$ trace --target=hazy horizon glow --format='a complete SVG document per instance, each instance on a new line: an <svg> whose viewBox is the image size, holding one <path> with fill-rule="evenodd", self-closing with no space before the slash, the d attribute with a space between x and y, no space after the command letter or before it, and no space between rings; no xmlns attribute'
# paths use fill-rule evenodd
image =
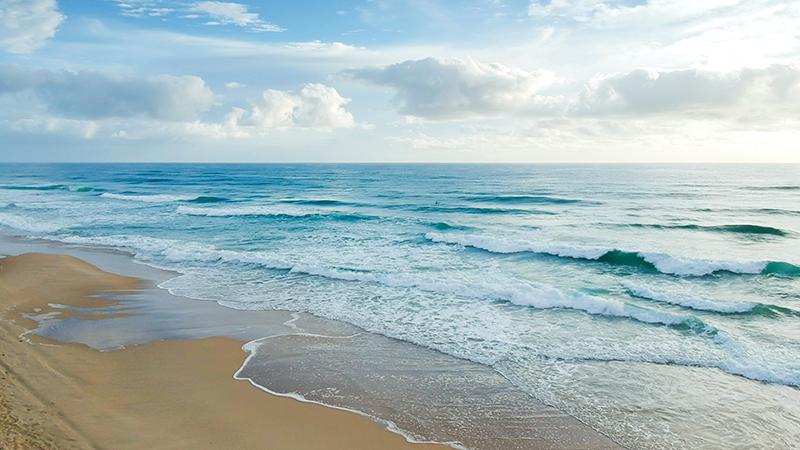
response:
<svg viewBox="0 0 800 450"><path fill-rule="evenodd" d="M0 0L0 161L421 162L800 162L800 2L789 0L469 0L464 2L367 0L301 2L146 0Z"/></svg>

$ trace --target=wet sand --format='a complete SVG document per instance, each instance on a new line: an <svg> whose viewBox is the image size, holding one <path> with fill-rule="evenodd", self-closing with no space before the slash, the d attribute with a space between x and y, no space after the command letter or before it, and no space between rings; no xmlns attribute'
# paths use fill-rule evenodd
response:
<svg viewBox="0 0 800 450"><path fill-rule="evenodd" d="M25 448L225 448L344 449L446 448L442 446L409 443L401 436L383 429L381 425L364 416L266 394L244 381L234 381L232 375L241 365L246 355L241 349L244 341L220 337L191 340L165 340L108 352L100 352L78 344L64 344L28 334L37 324L25 315L60 313L59 318L82 313L49 306L60 304L78 308L105 309L115 301L96 295L102 293L124 294L142 286L139 279L107 273L70 255L26 254L0 259L0 448ZM127 314L121 312L108 315L90 314L83 318L102 319Z"/></svg>

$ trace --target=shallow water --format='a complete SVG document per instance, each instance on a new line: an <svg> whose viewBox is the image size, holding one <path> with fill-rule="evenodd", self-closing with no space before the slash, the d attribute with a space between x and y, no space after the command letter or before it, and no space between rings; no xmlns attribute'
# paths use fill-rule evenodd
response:
<svg viewBox="0 0 800 450"><path fill-rule="evenodd" d="M176 275L136 263L124 253L48 241L9 238L0 235L0 255L34 252L69 254L90 262L104 270L145 279L144 287L133 292L97 294L115 300L110 306L98 308L78 308L52 302L53 312L24 314L38 322L38 327L21 335L36 334L61 342L81 343L101 351L116 351L132 346L168 339L194 339L222 336L244 341L241 367L230 371L233 379L248 381L270 393L360 413L415 442L441 442L457 448L494 449L574 449L578 448L615 449L620 446L568 415L534 399L489 367L409 343L366 332L351 325L302 313L277 310L252 311L227 308L210 301L201 301L173 295L155 285ZM80 316L62 317L64 311L78 311Z"/></svg>
<svg viewBox="0 0 800 450"><path fill-rule="evenodd" d="M4 165L0 167L0 227L8 233L131 250L139 260L183 273L163 285L179 294L245 310L274 309L306 311L486 365L538 399L562 409L626 445L638 448L788 448L800 439L800 168L794 166L248 165Z"/></svg>

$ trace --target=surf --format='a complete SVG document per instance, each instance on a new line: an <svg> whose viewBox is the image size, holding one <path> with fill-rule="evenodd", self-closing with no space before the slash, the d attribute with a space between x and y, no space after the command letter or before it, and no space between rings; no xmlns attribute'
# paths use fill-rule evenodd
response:
<svg viewBox="0 0 800 450"><path fill-rule="evenodd" d="M722 273L745 275L753 275L800 276L800 266L786 262L774 261L738 261L710 260L669 255L665 253L630 251L613 248L582 246L554 243L538 243L477 235L466 235L444 234L431 232L424 235L430 242L464 246L500 254L528 253L539 254L578 260L602 262L611 265L635 267L641 270L679 276L704 276Z"/></svg>

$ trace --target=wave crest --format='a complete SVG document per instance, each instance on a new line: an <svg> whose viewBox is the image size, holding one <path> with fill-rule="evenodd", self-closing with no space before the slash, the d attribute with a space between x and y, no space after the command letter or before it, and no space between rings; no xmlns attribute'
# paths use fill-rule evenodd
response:
<svg viewBox="0 0 800 450"><path fill-rule="evenodd" d="M520 204L564 204L585 203L589 203L589 202L582 200L539 195L486 195L484 196L470 196L462 197L463 200L474 202L491 203Z"/></svg>
<svg viewBox="0 0 800 450"><path fill-rule="evenodd" d="M511 254L516 253L534 253L581 260L597 261L615 265L630 266L676 276L704 276L722 272L738 274L757 274L787 276L800 276L800 267L790 263L774 261L729 261L709 260L675 256L663 253L649 252L627 251L613 248L595 247L588 246L584 247L561 244L542 244L526 241L517 241L485 236L463 235L447 235L439 233L428 233L424 236L432 242L461 245L487 251L491 253Z"/></svg>
<svg viewBox="0 0 800 450"><path fill-rule="evenodd" d="M137 195L129 194L120 194L105 192L99 196L106 198L129 201L151 203L166 203L180 201L191 201L200 198L200 196L194 195L182 195L160 194Z"/></svg>
<svg viewBox="0 0 800 450"><path fill-rule="evenodd" d="M223 203L231 201L226 198L222 197L210 196L199 196L195 198L187 201L187 202L194 203L202 204L211 203Z"/></svg>
<svg viewBox="0 0 800 450"><path fill-rule="evenodd" d="M719 301L700 296L665 290L656 290L649 287L630 284L625 284L625 288L631 296L640 298L684 307L696 310L727 314L751 314L760 316L773 317L781 315L800 317L800 312L793 309L775 305L751 302L733 302Z"/></svg>
<svg viewBox="0 0 800 450"><path fill-rule="evenodd" d="M717 330L692 316L644 308L617 300L604 298L575 291L563 291L554 287L519 281L498 283L480 282L466 282L423 278L409 274L367 272L299 264L279 259L265 253L225 250L194 242L185 242L154 238L111 236L103 238L87 238L73 236L61 238L65 242L111 246L131 250L134 254L161 258L174 262L200 261L253 264L267 269L286 271L290 273L321 277L333 280L372 283L399 288L412 288L434 293L487 300L502 301L516 305L541 309L567 309L581 311L594 315L629 319L644 323L668 326L713 335Z"/></svg>
<svg viewBox="0 0 800 450"><path fill-rule="evenodd" d="M703 225L693 224L663 225L665 224L640 224L618 224L622 227L647 228L658 229L685 230L703 231L712 232L742 234L773 235L774 236L788 236L790 232L774 227L764 225L748 224Z"/></svg>
<svg viewBox="0 0 800 450"><path fill-rule="evenodd" d="M665 291L657 291L649 287L626 284L625 287L629 294L635 297L689 308L697 310L721 313L742 313L751 312L757 305L756 303L742 302L721 302L697 296Z"/></svg>
<svg viewBox="0 0 800 450"><path fill-rule="evenodd" d="M251 206L229 207L209 208L203 207L181 206L177 208L177 213L194 216L217 217L277 217L300 218L325 218L337 220L348 221L368 220L377 218L375 216L371 216L359 214L328 210L301 208L293 207L290 205L266 205L262 206Z"/></svg>
<svg viewBox="0 0 800 450"><path fill-rule="evenodd" d="M8 190L30 190L39 191L62 190L69 190L68 186L61 184L47 184L45 185L6 185L0 186L0 188Z"/></svg>

